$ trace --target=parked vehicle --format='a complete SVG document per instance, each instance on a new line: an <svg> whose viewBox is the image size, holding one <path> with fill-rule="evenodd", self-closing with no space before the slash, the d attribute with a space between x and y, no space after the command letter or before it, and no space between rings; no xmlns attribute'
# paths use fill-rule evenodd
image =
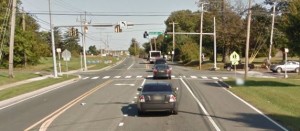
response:
<svg viewBox="0 0 300 131"><path fill-rule="evenodd" d="M149 58L148 59L150 63L154 63L156 59L162 58L161 53L161 51L149 51Z"/></svg>
<svg viewBox="0 0 300 131"><path fill-rule="evenodd" d="M170 113L177 114L178 110L177 103L177 95L178 88L176 88L174 89L170 83L164 82L160 82L162 83L148 83L144 84L144 86L140 88L138 88L138 91L140 91L137 101L138 114L140 115L144 113L144 112L155 111L169 111Z"/></svg>
<svg viewBox="0 0 300 131"><path fill-rule="evenodd" d="M170 79L171 79L172 69L169 65L165 64L156 64L155 66L154 64L153 71L153 77L154 79L164 77Z"/></svg>
<svg viewBox="0 0 300 131"><path fill-rule="evenodd" d="M293 61L287 61L287 63L283 62L282 62L278 64L273 64L270 66L270 70L274 72L280 73L284 71L290 72L294 72L298 73L299 71L299 62Z"/></svg>
<svg viewBox="0 0 300 131"><path fill-rule="evenodd" d="M227 63L224 65L224 69L226 69L228 71L234 70L235 68L234 66L236 65L232 65L232 63ZM239 62L238 66L237 64L236 67L236 69L244 69L245 65L244 63ZM249 71L250 70L255 68L254 64L250 64L249 62L248 67Z"/></svg>
<svg viewBox="0 0 300 131"><path fill-rule="evenodd" d="M154 63L155 65L160 64L167 64L167 61L163 58L160 58L156 59Z"/></svg>

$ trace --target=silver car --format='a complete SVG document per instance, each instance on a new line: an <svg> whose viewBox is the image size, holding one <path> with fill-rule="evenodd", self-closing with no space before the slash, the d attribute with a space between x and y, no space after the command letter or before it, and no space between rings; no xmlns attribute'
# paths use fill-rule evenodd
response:
<svg viewBox="0 0 300 131"><path fill-rule="evenodd" d="M270 66L270 70L274 72L280 73L284 71L290 72L294 72L298 73L299 71L299 62L293 61L288 61L287 63L283 62L282 62L278 64L274 64Z"/></svg>

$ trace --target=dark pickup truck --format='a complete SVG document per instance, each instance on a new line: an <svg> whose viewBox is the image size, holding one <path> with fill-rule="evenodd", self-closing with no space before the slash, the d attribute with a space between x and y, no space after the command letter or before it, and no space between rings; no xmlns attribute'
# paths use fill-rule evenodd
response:
<svg viewBox="0 0 300 131"><path fill-rule="evenodd" d="M224 69L226 69L228 71L234 70L235 67L233 67L235 66L230 63L226 63L225 65L224 63ZM244 69L245 65L244 63L238 63L240 64L236 65L236 69ZM255 68L254 64L250 64L249 62L248 66L249 70L254 69Z"/></svg>

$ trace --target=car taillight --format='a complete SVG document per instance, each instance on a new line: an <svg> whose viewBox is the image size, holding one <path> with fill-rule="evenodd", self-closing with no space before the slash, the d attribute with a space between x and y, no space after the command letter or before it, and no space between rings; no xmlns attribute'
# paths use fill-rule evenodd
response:
<svg viewBox="0 0 300 131"><path fill-rule="evenodd" d="M174 95L170 95L169 103L170 102L176 102L176 97Z"/></svg>
<svg viewBox="0 0 300 131"><path fill-rule="evenodd" d="M140 102L145 102L145 98L142 94L139 98Z"/></svg>
<svg viewBox="0 0 300 131"><path fill-rule="evenodd" d="M157 69L155 69L152 71L156 73L157 71Z"/></svg>
<svg viewBox="0 0 300 131"><path fill-rule="evenodd" d="M169 69L167 69L168 74L170 72L172 71Z"/></svg>

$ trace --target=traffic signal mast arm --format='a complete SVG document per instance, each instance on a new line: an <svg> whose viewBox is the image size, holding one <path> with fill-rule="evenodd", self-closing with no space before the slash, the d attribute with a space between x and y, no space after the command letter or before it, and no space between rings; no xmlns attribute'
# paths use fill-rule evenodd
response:
<svg viewBox="0 0 300 131"><path fill-rule="evenodd" d="M179 34L185 35L183 34L188 35L200 35L201 33L197 33L183 32L175 32L174 34L178 35L176 34L180 35ZM203 36L204 35L214 35L214 33L202 33ZM174 33L172 32L168 32L165 34L170 34L170 35Z"/></svg>

